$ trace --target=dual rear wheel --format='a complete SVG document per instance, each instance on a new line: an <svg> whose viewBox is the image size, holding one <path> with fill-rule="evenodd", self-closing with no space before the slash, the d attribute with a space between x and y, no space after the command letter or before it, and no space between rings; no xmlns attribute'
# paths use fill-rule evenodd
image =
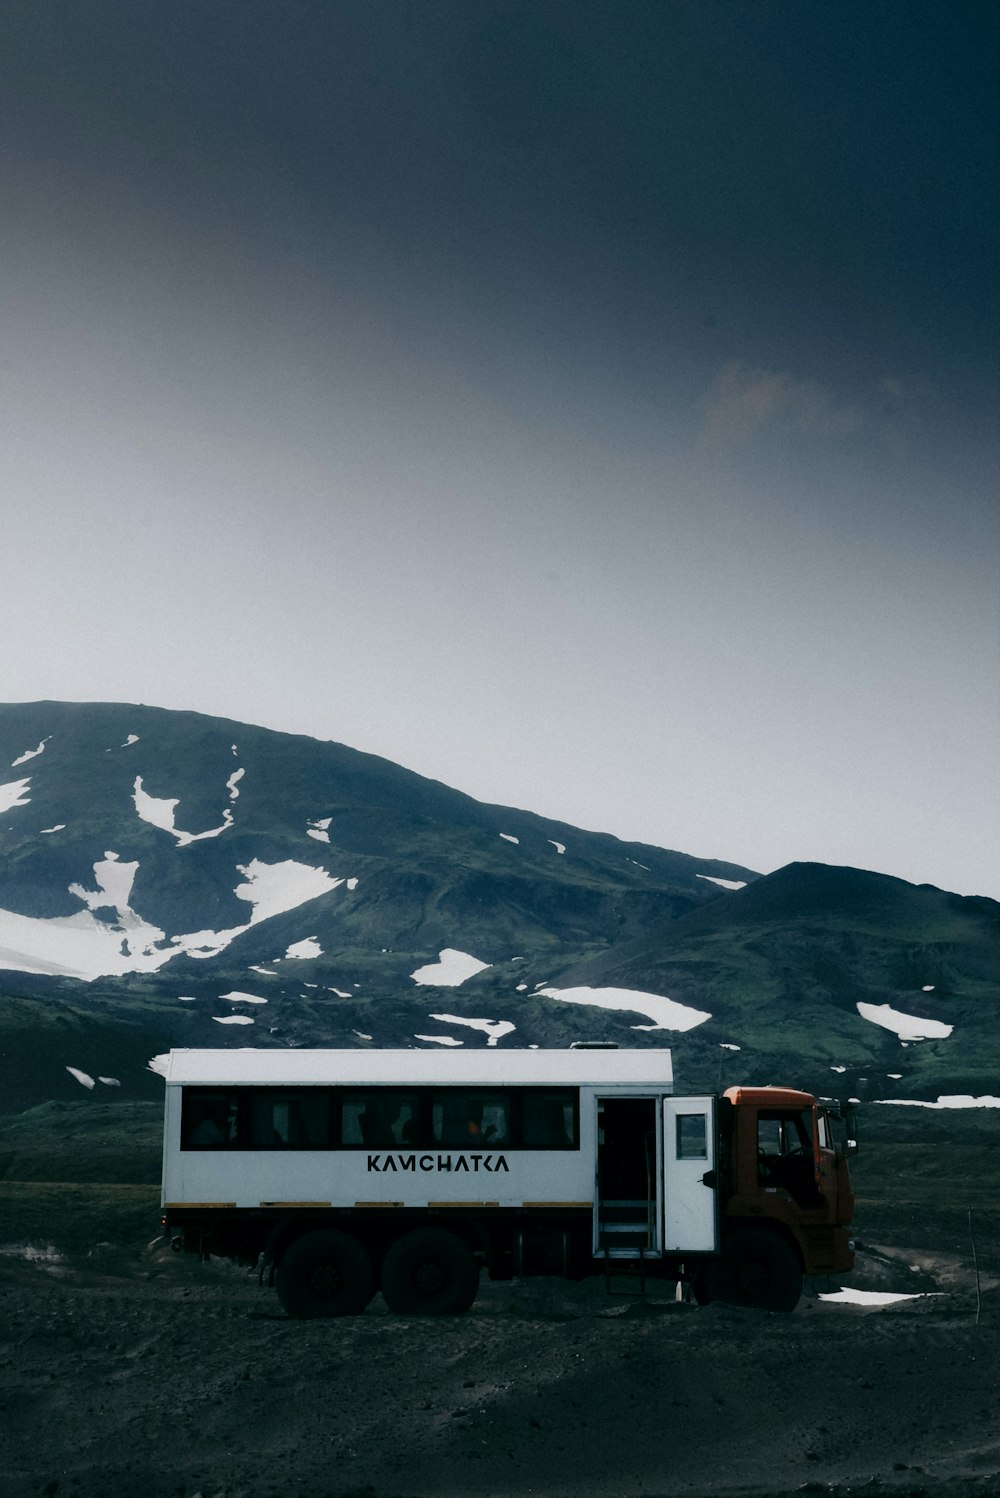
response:
<svg viewBox="0 0 1000 1498"><path fill-rule="evenodd" d="M316 1230L295 1240L280 1259L275 1278L278 1296L288 1315L298 1318L335 1317L360 1314L372 1299L376 1288L376 1273L370 1253L360 1241L342 1230ZM479 1270L470 1248L454 1232L429 1226L411 1231L392 1242L382 1263L380 1288L391 1311L405 1315L459 1315L468 1310L477 1295Z"/></svg>

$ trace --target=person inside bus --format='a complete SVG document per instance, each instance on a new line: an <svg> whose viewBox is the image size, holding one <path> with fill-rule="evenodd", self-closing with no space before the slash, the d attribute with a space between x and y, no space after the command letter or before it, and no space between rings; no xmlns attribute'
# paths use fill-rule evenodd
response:
<svg viewBox="0 0 1000 1498"><path fill-rule="evenodd" d="M219 1147L229 1144L235 1136L236 1109L234 1105L222 1100L208 1100L200 1104L200 1115L193 1124L189 1137L190 1144L203 1147Z"/></svg>

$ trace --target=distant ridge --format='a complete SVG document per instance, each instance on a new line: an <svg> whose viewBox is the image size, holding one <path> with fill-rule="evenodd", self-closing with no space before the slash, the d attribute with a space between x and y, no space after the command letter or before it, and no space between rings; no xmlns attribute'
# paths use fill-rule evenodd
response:
<svg viewBox="0 0 1000 1498"><path fill-rule="evenodd" d="M706 1086L738 1055L741 1080L781 1077L803 1085L851 1087L860 1095L901 1082L922 1096L986 1085L998 1014L998 904L862 870L796 862L764 878L740 865L619 839L489 803L347 746L202 715L139 705L40 702L0 706L0 1057L10 1080L3 1107L81 1092L72 1072L107 1076L110 1053L136 1095L150 1095L149 1054L170 1045L564 1045L576 1038L609 1038L627 1046L671 1045L679 1077ZM863 1016L859 1003L942 1020L950 1036L911 1044Z"/></svg>

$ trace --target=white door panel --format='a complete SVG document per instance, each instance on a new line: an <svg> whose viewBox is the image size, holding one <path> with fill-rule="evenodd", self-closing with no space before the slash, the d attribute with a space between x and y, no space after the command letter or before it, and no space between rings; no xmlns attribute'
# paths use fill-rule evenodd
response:
<svg viewBox="0 0 1000 1498"><path fill-rule="evenodd" d="M718 1246L717 1193L715 1185L716 1147L715 1099L711 1096L664 1099L663 1156L664 1182L664 1249L668 1252L714 1251Z"/></svg>

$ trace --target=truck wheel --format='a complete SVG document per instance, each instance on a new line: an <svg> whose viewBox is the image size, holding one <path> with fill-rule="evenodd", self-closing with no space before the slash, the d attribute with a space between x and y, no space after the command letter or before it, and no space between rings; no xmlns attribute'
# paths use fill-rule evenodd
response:
<svg viewBox="0 0 1000 1498"><path fill-rule="evenodd" d="M465 1243L452 1232L435 1227L410 1231L394 1242L386 1254L382 1267L381 1288L389 1309L398 1314L423 1315L457 1315L466 1312L475 1300L478 1288L479 1269L471 1251Z"/></svg>
<svg viewBox="0 0 1000 1498"><path fill-rule="evenodd" d="M711 1267L708 1276L709 1299L723 1301L733 1305L785 1312L793 1311L801 1296L803 1276L800 1262L793 1248L773 1233L748 1229L735 1232L723 1242L720 1259Z"/></svg>
<svg viewBox="0 0 1000 1498"><path fill-rule="evenodd" d="M359 1241L343 1231L325 1230L306 1233L292 1243L281 1259L276 1271L275 1284L281 1304L290 1316L298 1318L336 1317L361 1313L372 1298L374 1291L374 1270L368 1253Z"/></svg>

